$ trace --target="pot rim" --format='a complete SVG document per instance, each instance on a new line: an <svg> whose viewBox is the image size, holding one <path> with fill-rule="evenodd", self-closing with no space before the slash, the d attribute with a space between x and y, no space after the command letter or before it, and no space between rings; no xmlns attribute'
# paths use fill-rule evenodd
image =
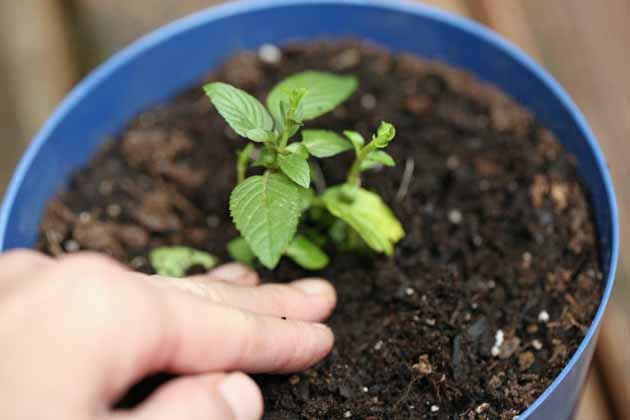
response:
<svg viewBox="0 0 630 420"><path fill-rule="evenodd" d="M140 38L106 60L75 86L47 120L26 150L15 169L0 209L0 250L4 250L6 232L12 206L22 183L32 162L54 129L90 91L92 87L97 84L145 50L157 45L179 33L221 18L268 9L307 5L352 5L361 7L378 8L396 12L418 15L438 21L443 24L456 27L471 34L481 42L486 42L501 50L541 81L550 92L555 95L573 118L586 141L604 183L607 202L607 211L610 217L610 257L605 289L595 316L586 335L569 361L540 396L519 416L526 419L545 401L564 380L581 358L589 343L597 337L598 329L613 289L618 259L619 245L619 227L617 206L613 185L606 161L586 120L569 95L551 75L513 43L503 38L491 30L466 17L459 16L427 5L398 0L242 0L208 8L161 27Z"/></svg>

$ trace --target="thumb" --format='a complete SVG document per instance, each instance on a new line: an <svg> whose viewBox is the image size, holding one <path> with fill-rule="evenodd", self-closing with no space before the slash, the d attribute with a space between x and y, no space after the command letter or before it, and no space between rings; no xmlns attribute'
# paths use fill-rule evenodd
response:
<svg viewBox="0 0 630 420"><path fill-rule="evenodd" d="M126 412L119 412L113 415L111 420L206 420L210 419L223 420L259 420L263 413L263 401L261 393L258 387L252 379L243 373L233 373L231 374L210 374L181 377L165 384L161 387L146 401L135 410Z"/></svg>

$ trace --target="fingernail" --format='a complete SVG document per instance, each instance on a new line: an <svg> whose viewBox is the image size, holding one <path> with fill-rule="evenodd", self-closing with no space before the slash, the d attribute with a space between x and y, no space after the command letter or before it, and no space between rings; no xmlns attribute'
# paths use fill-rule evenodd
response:
<svg viewBox="0 0 630 420"><path fill-rule="evenodd" d="M326 281L318 279L307 279L293 282L291 285L299 289L308 295L334 295L335 291L331 284Z"/></svg>
<svg viewBox="0 0 630 420"><path fill-rule="evenodd" d="M263 412L263 405L261 393L256 384L246 375L242 373L233 373L228 376L221 382L217 388L221 396L230 407L235 416L235 420L259 420Z"/></svg>
<svg viewBox="0 0 630 420"><path fill-rule="evenodd" d="M250 283L257 283L258 279L257 275L253 270L246 266L239 263L228 263L217 268L209 272L209 275L227 282Z"/></svg>

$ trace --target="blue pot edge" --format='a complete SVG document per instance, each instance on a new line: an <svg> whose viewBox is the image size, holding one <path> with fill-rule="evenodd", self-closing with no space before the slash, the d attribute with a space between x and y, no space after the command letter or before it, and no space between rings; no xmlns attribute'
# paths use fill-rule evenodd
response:
<svg viewBox="0 0 630 420"><path fill-rule="evenodd" d="M519 415L523 418L527 418L551 395L578 362L590 342L595 339L614 286L619 250L619 229L618 212L615 193L607 163L592 131L585 118L564 88L545 70L517 46L480 24L466 17L459 16L424 4L415 4L400 0L243 0L211 7L175 21L151 32L135 41L102 63L73 88L36 135L17 165L6 192L0 210L0 251L4 250L6 229L11 208L28 168L53 129L88 91L114 70L123 65L143 50L151 47L188 28L204 24L210 21L245 12L296 5L318 4L323 5L345 4L369 7L376 7L406 13L423 15L461 28L505 51L542 81L552 93L556 95L574 118L587 141L604 181L611 219L611 250L609 271L606 280L606 287L597 312L588 332L567 364L554 380L527 410Z"/></svg>

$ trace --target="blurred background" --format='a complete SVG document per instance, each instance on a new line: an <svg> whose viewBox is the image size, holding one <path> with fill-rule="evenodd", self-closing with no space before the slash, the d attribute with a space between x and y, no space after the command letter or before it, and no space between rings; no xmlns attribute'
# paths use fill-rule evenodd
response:
<svg viewBox="0 0 630 420"><path fill-rule="evenodd" d="M480 21L517 44L551 72L569 92L588 119L608 160L615 183L621 218L621 253L617 287L601 333L595 362L583 397L578 416L579 420L599 420L630 419L630 313L627 308L630 291L630 165L626 160L630 158L630 7L630 0L426 0L427 4ZM139 1L117 0L0 0L0 132L0 194L4 192L6 185L19 157L43 122L68 91L92 69L115 52L154 28L195 11L223 2L219 0L147 0Z"/></svg>

